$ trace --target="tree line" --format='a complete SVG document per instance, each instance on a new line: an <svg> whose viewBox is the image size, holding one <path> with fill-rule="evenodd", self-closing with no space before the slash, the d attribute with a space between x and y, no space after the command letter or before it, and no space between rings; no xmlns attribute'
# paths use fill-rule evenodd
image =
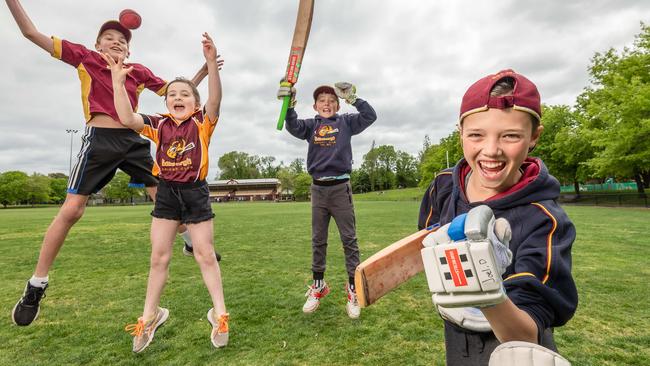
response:
<svg viewBox="0 0 650 366"><path fill-rule="evenodd" d="M574 105L543 105L542 123L544 130L536 148L531 154L543 160L551 173L564 184L572 184L579 195L579 184L589 181L602 182L611 177L618 181L635 180L639 193L643 193L650 183L650 27L641 22L641 31L635 38L632 46L619 51L612 49L594 54L589 67L590 85L586 86ZM418 157L397 149L390 145L373 146L363 157L362 164L351 172L351 184L355 193L420 186L425 188L438 172L456 163L462 156L458 131L454 131L436 144L432 144L429 137L425 135ZM276 163L276 157L250 155L246 152L230 151L217 160L220 173L215 179L279 178L284 192L292 192L299 200L308 197L311 178L305 170L305 159L296 159L286 165L282 162ZM0 172L0 203L5 206L16 204L61 203L65 198L67 176L57 173L46 175L35 173L31 175L18 171ZM128 188L129 176L119 171L116 177L101 191L106 199L125 202L144 195L143 189Z"/></svg>

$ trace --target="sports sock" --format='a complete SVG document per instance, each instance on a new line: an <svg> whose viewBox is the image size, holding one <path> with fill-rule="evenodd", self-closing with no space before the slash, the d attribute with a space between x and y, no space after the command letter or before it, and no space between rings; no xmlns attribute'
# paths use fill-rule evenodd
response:
<svg viewBox="0 0 650 366"><path fill-rule="evenodd" d="M354 277L350 277L349 280L349 287L352 292L356 293L355 286Z"/></svg>
<svg viewBox="0 0 650 366"><path fill-rule="evenodd" d="M184 240L186 244L190 247L194 246L192 244L190 235L189 230L187 230L182 233L180 233L181 236Z"/></svg>
<svg viewBox="0 0 650 366"><path fill-rule="evenodd" d="M317 288L319 288L323 287L325 283L324 278L324 272L313 272L313 279L314 281L313 286Z"/></svg>
<svg viewBox="0 0 650 366"><path fill-rule="evenodd" d="M33 275L30 279L29 281L31 285L32 286L36 287L45 288L47 285L49 280L49 276L41 277L37 277Z"/></svg>

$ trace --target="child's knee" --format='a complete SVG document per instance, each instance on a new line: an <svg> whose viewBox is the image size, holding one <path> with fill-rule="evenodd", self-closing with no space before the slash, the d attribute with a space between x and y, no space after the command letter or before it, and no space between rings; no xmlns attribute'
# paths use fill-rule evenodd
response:
<svg viewBox="0 0 650 366"><path fill-rule="evenodd" d="M194 248L194 257L198 264L202 266L206 265L210 265L216 263L216 259L214 251L211 245L206 248L202 246L197 246L195 243Z"/></svg>
<svg viewBox="0 0 650 366"><path fill-rule="evenodd" d="M171 257L171 253L161 251L159 252L152 252L150 260L151 267L154 268L163 269L168 267L170 262Z"/></svg>
<svg viewBox="0 0 650 366"><path fill-rule="evenodd" d="M69 204L64 204L61 209L59 213L60 217L64 220L68 222L73 224L77 222L83 215L85 211L85 205Z"/></svg>

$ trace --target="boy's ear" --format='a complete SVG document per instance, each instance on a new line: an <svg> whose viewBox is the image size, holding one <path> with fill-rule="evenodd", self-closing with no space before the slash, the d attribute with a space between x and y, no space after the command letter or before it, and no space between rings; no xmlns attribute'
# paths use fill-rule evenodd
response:
<svg viewBox="0 0 650 366"><path fill-rule="evenodd" d="M535 148L544 128L543 125L539 125L536 130L531 136L531 139L529 143L528 153L531 153Z"/></svg>
<svg viewBox="0 0 650 366"><path fill-rule="evenodd" d="M338 112L340 109L340 104L337 99L337 106L335 112Z"/></svg>
<svg viewBox="0 0 650 366"><path fill-rule="evenodd" d="M316 103L314 103L313 106L314 111L318 111L316 105Z"/></svg>

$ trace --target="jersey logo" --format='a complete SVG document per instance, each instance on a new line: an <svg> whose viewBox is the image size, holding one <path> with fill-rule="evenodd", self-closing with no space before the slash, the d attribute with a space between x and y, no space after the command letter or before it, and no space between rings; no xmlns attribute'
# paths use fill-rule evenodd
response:
<svg viewBox="0 0 650 366"><path fill-rule="evenodd" d="M319 127L316 133L318 137L323 137L329 134L331 134L339 132L338 128L334 129L330 126L329 125L325 125Z"/></svg>
<svg viewBox="0 0 650 366"><path fill-rule="evenodd" d="M192 142L188 144L186 142L184 139L180 139L180 141L176 141L172 142L166 153L169 158L175 159L177 155L181 155L188 151L189 151L195 148L195 144Z"/></svg>

